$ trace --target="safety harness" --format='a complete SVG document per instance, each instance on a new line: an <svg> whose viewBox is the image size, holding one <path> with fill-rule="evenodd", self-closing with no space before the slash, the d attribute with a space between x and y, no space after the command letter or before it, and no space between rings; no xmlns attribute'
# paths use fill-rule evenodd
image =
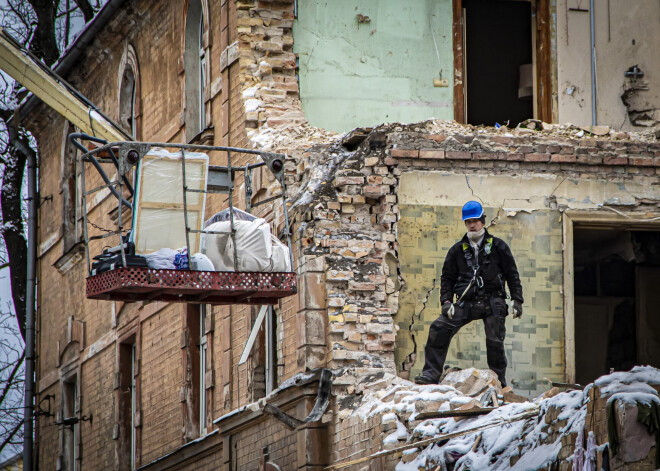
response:
<svg viewBox="0 0 660 471"><path fill-rule="evenodd" d="M483 295L483 288L484 284L483 279L478 273L479 269L478 258L476 261L472 250L468 242L463 242L462 246L464 255L468 268L473 270L473 276L468 285L456 302L460 303L469 290L475 283L478 290L478 295ZM486 256L490 255L493 243L493 238L490 237L485 240L484 251Z"/></svg>

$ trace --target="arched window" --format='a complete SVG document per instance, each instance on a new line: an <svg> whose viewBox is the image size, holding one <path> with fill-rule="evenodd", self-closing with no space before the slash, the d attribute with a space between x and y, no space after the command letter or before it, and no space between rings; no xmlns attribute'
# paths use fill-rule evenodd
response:
<svg viewBox="0 0 660 471"><path fill-rule="evenodd" d="M120 69L121 73L119 80L119 123L133 138L137 138L139 131L138 126L139 108L139 71L137 57L133 48L129 45L125 52Z"/></svg>
<svg viewBox="0 0 660 471"><path fill-rule="evenodd" d="M135 127L135 102L136 96L135 77L131 68L127 67L124 72L120 87L120 94L119 121L126 131L128 131L132 137L135 137L136 132Z"/></svg>
<svg viewBox="0 0 660 471"><path fill-rule="evenodd" d="M204 12L201 0L190 0L186 14L184 60L185 80L185 111L186 139L189 141L206 128L205 90L207 75L206 70L207 58L204 43L205 23Z"/></svg>

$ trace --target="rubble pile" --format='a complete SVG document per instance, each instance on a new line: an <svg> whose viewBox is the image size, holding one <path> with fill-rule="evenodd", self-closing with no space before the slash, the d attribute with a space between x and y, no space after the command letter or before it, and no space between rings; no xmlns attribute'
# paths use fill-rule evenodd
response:
<svg viewBox="0 0 660 471"><path fill-rule="evenodd" d="M645 424L638 421L637 413L640 407L660 408L660 370L650 367L635 367L629 372L620 372L602 377L582 390L568 390L562 393L556 386L539 397L521 402L506 401L509 388L502 389L493 371L470 368L450 373L437 385L420 386L397 377L383 378L362 387L364 392L359 402L339 412L339 419L359 429L361 425L375 430L375 440L370 451L375 459L384 459L385 468L402 471L423 470L600 470L605 456L609 467L602 469L649 470L656 469L656 437ZM485 412L476 416L428 418L436 413L458 414L462 411ZM611 410L609 428L616 430L617 444L613 445L608 433L608 410ZM513 421L526 413L532 417ZM450 439L442 439L449 434L460 435ZM516 401L521 397L508 395ZM361 464L367 469L368 461ZM333 464L339 469L341 462Z"/></svg>
<svg viewBox="0 0 660 471"><path fill-rule="evenodd" d="M527 136L533 136L537 138L586 139L595 137L599 139L626 140L645 142L653 142L657 141L656 133L651 131L641 132L619 131L609 126L582 126L569 123L559 124L552 124L532 119L528 119L514 128L510 128L505 125L498 126L464 125L452 121L430 120L431 126L428 130L434 133L485 134L494 134L512 137Z"/></svg>

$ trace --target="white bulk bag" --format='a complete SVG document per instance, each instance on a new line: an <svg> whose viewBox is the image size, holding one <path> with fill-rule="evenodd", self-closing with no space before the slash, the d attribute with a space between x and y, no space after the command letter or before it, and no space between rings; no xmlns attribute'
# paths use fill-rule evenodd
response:
<svg viewBox="0 0 660 471"><path fill-rule="evenodd" d="M272 255L272 249L270 227L264 219L256 219L252 221L234 220L235 236L239 271L254 272L262 272L271 271ZM234 247L230 233L231 221L218 221L203 229L209 232L225 232L221 234L202 233L201 253L209 258L217 271L234 271Z"/></svg>
<svg viewBox="0 0 660 471"><path fill-rule="evenodd" d="M276 272L291 272L290 253L288 246L282 243L279 239L272 235L271 234L272 246L272 258L271 271Z"/></svg>

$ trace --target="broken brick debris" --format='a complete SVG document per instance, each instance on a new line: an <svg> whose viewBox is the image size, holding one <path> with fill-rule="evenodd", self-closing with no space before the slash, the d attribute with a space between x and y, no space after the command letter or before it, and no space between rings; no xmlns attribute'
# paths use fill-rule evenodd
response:
<svg viewBox="0 0 660 471"><path fill-rule="evenodd" d="M367 383L359 400L339 413L344 430L357 431L363 427L373 429L374 446L362 453L363 457L376 455L383 459L386 469L417 470L453 469L458 470L479 469L502 470L572 470L575 451L586 447L586 436L595 442L595 469L601 469L603 453L609 453L610 470L655 470L655 439L637 419L637 405L641 402L660 403L660 370L652 367L635 367L629 372L616 373L602 377L582 390L560 392L557 387L533 400L529 399L521 403L506 403L499 407L480 410L485 414L456 421L451 418L452 411L477 401L465 393L484 385L490 375L488 370L466 369L449 376L439 385L416 385L400 378L391 378L391 386L371 388ZM608 450L607 403L614 404L614 419L620 442L617 455ZM534 412L531 418L483 430L479 428L530 411ZM448 440L441 438L460 431L471 432ZM480 378L467 389L465 381ZM518 396L509 387L502 394ZM435 414L443 414L443 418L430 418ZM399 451L403 452L387 454L386 450ZM348 454L354 459L361 454ZM424 446L412 446L421 441ZM340 460L332 466L341 464Z"/></svg>

